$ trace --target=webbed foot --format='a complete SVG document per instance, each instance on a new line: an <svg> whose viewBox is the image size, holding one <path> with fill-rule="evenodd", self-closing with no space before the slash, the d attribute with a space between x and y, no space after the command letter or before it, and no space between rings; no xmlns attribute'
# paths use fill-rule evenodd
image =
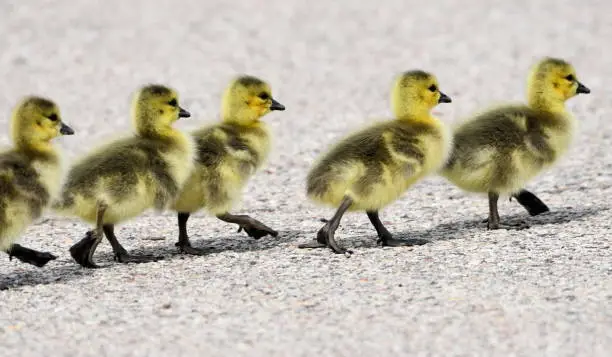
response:
<svg viewBox="0 0 612 357"><path fill-rule="evenodd" d="M332 233L329 228L328 223L318 231L316 240L313 242L298 245L298 248L305 249L330 248L334 253L339 254L352 255L353 251L340 247L335 240Z"/></svg>
<svg viewBox="0 0 612 357"><path fill-rule="evenodd" d="M278 232L269 227L253 218L248 217L244 223L239 223L239 227L238 232L241 232L243 230L251 237L257 240L265 236L270 235L274 237L278 237Z"/></svg>
<svg viewBox="0 0 612 357"><path fill-rule="evenodd" d="M526 209L531 216L534 216L550 211L547 205L536 196L536 195L529 191L525 190L521 190L521 191L513 196L517 201L520 204Z"/></svg>
<svg viewBox="0 0 612 357"><path fill-rule="evenodd" d="M178 249L180 253L191 255L196 255L200 256L209 254L212 250L212 248L195 248L191 246L190 242L184 242L180 241L176 243L175 244L175 245Z"/></svg>
<svg viewBox="0 0 612 357"><path fill-rule="evenodd" d="M51 253L38 251L22 246L18 244L13 244L10 249L9 253L9 257L10 261L14 257L22 262L33 265L38 267L42 267L46 265L49 261L57 259L57 257Z"/></svg>
<svg viewBox="0 0 612 357"><path fill-rule="evenodd" d="M69 249L71 255L76 262L82 266L86 268L99 268L99 266L93 262L93 254L96 248L101 241L103 237L102 232L100 231L91 230L86 233L85 237L75 244Z"/></svg>

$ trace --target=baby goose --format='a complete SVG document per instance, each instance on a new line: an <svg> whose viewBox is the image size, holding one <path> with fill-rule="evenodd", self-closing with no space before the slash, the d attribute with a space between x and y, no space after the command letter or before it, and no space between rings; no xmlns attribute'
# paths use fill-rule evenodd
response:
<svg viewBox="0 0 612 357"><path fill-rule="evenodd" d="M574 132L575 120L565 107L565 101L581 93L590 93L589 89L578 81L574 67L564 60L555 58L544 58L532 68L528 81L528 98L527 105L509 105L487 111L461 124L454 131L454 147L449 160L441 172L449 181L466 191L488 193L489 203L488 229L497 229L501 228L497 202L500 194L508 194L516 198L533 215L549 210L535 195L523 188L528 181L553 164L567 151Z"/></svg>
<svg viewBox="0 0 612 357"><path fill-rule="evenodd" d="M188 112L179 106L178 95L173 89L160 85L147 85L140 89L133 99L132 108L132 117L137 135L112 142L85 156L70 169L60 200L53 205L59 212L72 214L97 225L85 237L70 248L71 256L83 267L97 267L92 258L96 248L104 234L112 246L116 260L122 263L135 262L146 262L161 259L160 257L130 255L119 243L114 233L114 225L134 217L153 207L158 210L164 210L175 198L194 166L195 145L190 137L171 127L176 120L191 116Z"/></svg>
<svg viewBox="0 0 612 357"><path fill-rule="evenodd" d="M193 248L188 237L186 226L190 214L202 208L213 214L220 220L236 224L251 237L258 239L267 235L277 236L278 232L247 215L234 215L228 212L240 197L242 190L248 180L262 165L267 157L270 144L270 135L266 124L260 120L265 115L274 110L282 111L286 108L272 97L270 86L262 80L252 76L242 75L233 80L224 93L222 104L222 122L203 128L192 133L196 142L198 154L196 168L182 190L173 207L178 213L179 238L176 245L184 253L197 255L205 254L205 250Z"/></svg>
<svg viewBox="0 0 612 357"><path fill-rule="evenodd" d="M49 253L36 251L14 243L32 222L39 217L59 191L61 184L61 171L60 156L50 141L60 135L71 135L75 132L61 120L59 109L55 103L45 98L31 96L23 99L12 113L12 140L15 148L0 153L0 250L7 252L11 258L15 257L24 262L40 267L57 257Z"/></svg>
<svg viewBox="0 0 612 357"><path fill-rule="evenodd" d="M423 244L424 240L396 240L379 219L378 211L395 200L412 185L428 174L438 170L446 160L451 144L451 137L442 123L429 112L439 103L450 103L451 99L439 90L437 79L434 75L420 70L414 70L403 73L396 79L391 98L395 119L378 124L353 134L344 139L314 165L307 178L307 196L317 202L338 207L334 216L318 232L316 242L300 245L299 248L316 248L329 247L336 253L351 253L338 245L333 237L344 213L348 211L364 210L376 230L379 238L378 242L385 246L399 246Z"/></svg>

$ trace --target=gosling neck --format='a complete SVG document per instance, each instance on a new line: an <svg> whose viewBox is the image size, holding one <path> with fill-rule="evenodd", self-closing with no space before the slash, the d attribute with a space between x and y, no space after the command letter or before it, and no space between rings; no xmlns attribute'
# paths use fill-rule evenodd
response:
<svg viewBox="0 0 612 357"><path fill-rule="evenodd" d="M427 122L432 120L431 111L427 108L410 108L408 111L406 107L404 110L395 110L396 119L401 121L408 122Z"/></svg>
<svg viewBox="0 0 612 357"><path fill-rule="evenodd" d="M541 111L559 114L560 113L562 114L567 112L565 105L565 100L560 98L549 91L541 89L536 86L534 88L530 88L528 92L528 105L533 109Z"/></svg>
<svg viewBox="0 0 612 357"><path fill-rule="evenodd" d="M565 102L561 100L548 99L542 96L538 96L529 98L528 103L529 107L541 111L553 113L566 113L567 111L565 106Z"/></svg>
<svg viewBox="0 0 612 357"><path fill-rule="evenodd" d="M144 138L148 138L158 140L168 140L172 139L176 136L177 132L170 124L160 124L155 118L151 118L145 115L142 115L136 118L135 123L136 131L138 135Z"/></svg>
<svg viewBox="0 0 612 357"><path fill-rule="evenodd" d="M47 141L42 140L40 141L30 141L23 138L15 140L15 146L17 151L22 153L31 158L36 159L47 160L51 160L55 161L58 157L57 151L49 140Z"/></svg>
<svg viewBox="0 0 612 357"><path fill-rule="evenodd" d="M234 111L228 110L224 110L221 115L223 123L229 124L246 127L250 127L257 126L261 125L261 116L255 114L249 111L242 110Z"/></svg>

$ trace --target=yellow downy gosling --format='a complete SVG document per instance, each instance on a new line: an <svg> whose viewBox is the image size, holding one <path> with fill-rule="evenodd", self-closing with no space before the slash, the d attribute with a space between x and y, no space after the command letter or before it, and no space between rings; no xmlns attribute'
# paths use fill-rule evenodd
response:
<svg viewBox="0 0 612 357"><path fill-rule="evenodd" d="M544 58L532 68L528 81L527 105L508 105L492 109L479 114L459 125L454 131L454 146L450 157L441 174L461 189L470 192L487 193L489 201L488 229L501 229L497 203L500 195L507 194L513 197L533 215L549 211L548 207L532 193L524 189L525 185L543 170L552 166L568 149L575 130L575 118L566 110L565 101L581 93L590 93L589 89L578 81L575 70L572 65L562 59L552 58ZM513 226L526 229L526 224L522 222Z"/></svg>
<svg viewBox="0 0 612 357"><path fill-rule="evenodd" d="M139 90L133 98L132 109L132 119L136 131L135 135L111 142L85 156L71 167L59 201L53 205L58 212L77 216L86 221L96 224L95 228L87 232L85 237L70 248L70 253L77 263L85 267L97 267L92 258L96 248L102 239L104 234L112 246L116 260L122 263L155 261L162 257L130 255L118 241L114 233L114 225L135 217L151 207L161 211L168 208L191 173L194 166L195 146L192 138L171 126L179 119L191 116L188 112L179 106L178 95L174 90L165 86L153 84L145 86Z"/></svg>
<svg viewBox="0 0 612 357"><path fill-rule="evenodd" d="M370 221L376 230L379 238L378 242L385 246L403 246L427 243L420 239L403 240L395 239L384 226L379 218L379 210L398 199L409 187L427 175L436 171L444 164L451 146L451 137L443 123L431 115L431 110L439 103L450 103L451 99L439 90L438 81L434 75L420 70L413 70L401 74L396 80L392 91L391 100L395 119L376 124L351 135L341 141L319 160L310 171L307 178L307 194L310 199L319 203L337 207L336 213L319 231L315 242L300 245L299 248L318 248L329 247L336 253L353 253L338 245L333 236L345 211L365 211Z"/></svg>
<svg viewBox="0 0 612 357"><path fill-rule="evenodd" d="M278 232L248 215L234 215L229 212L237 200L241 198L242 192L249 179L264 163L268 155L270 144L270 135L267 125L260 119L273 110L285 110L285 107L272 97L270 85L254 76L242 75L233 80L225 91L222 101L222 122L205 127L192 133L197 145L196 168L182 190L173 207L178 213L179 238L176 246L184 253L197 255L204 254L206 250L192 247L188 235L186 226L189 215L203 208L223 221L236 224L251 237L258 239L267 235L277 236Z"/></svg>
<svg viewBox="0 0 612 357"><path fill-rule="evenodd" d="M40 267L57 258L48 252L40 252L14 243L33 221L39 218L59 192L62 178L61 161L60 155L51 141L61 135L71 135L75 132L62 121L58 106L49 99L34 96L30 96L23 99L13 110L11 128L14 147L0 153L0 250L7 252L11 258L15 257L24 262Z"/></svg>

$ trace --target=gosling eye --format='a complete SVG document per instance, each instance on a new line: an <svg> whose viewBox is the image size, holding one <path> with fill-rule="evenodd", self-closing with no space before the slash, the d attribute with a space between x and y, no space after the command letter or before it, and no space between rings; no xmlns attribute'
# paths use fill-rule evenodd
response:
<svg viewBox="0 0 612 357"><path fill-rule="evenodd" d="M572 82L575 80L575 76L572 74L570 74L566 76L565 79Z"/></svg>
<svg viewBox="0 0 612 357"><path fill-rule="evenodd" d="M267 93L263 92L259 94L258 97L263 100L268 100L270 97L271 96Z"/></svg>
<svg viewBox="0 0 612 357"><path fill-rule="evenodd" d="M56 113L54 113L50 115L49 114L48 119L50 119L52 121L57 121L58 119L58 117Z"/></svg>
<svg viewBox="0 0 612 357"><path fill-rule="evenodd" d="M436 92L437 90L437 89L436 85L432 85L427 89L430 90L432 92Z"/></svg>
<svg viewBox="0 0 612 357"><path fill-rule="evenodd" d="M175 99L177 98L174 98L167 103L171 106L172 106L176 107L178 104L177 100Z"/></svg>

